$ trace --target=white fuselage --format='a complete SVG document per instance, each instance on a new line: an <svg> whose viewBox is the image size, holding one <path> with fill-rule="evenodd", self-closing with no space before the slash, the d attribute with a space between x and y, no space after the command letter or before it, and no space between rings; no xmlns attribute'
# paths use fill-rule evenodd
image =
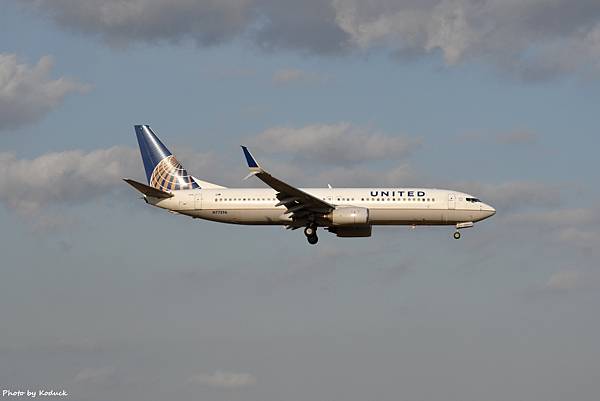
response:
<svg viewBox="0 0 600 401"><path fill-rule="evenodd" d="M366 208L369 212L369 225L452 225L483 220L495 214L494 208L464 193L455 191L424 188L307 188L303 191L335 206L350 206ZM279 201L276 197L276 191L269 188L248 189L218 188L173 191L173 197L166 199L145 197L150 204L179 213L198 218L225 223L255 225L290 225L291 219L284 206L275 206Z"/></svg>

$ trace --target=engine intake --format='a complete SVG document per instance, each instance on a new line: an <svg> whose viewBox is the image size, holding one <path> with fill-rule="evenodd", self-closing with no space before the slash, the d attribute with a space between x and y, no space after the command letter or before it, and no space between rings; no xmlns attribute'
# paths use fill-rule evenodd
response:
<svg viewBox="0 0 600 401"><path fill-rule="evenodd" d="M369 222L369 211L367 208L357 207L347 206L349 207L338 207L331 212L325 217L335 226L367 225Z"/></svg>

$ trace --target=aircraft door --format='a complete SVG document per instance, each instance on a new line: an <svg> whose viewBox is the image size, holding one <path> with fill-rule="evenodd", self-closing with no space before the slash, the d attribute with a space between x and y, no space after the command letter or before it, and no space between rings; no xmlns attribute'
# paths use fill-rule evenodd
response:
<svg viewBox="0 0 600 401"><path fill-rule="evenodd" d="M199 191L195 195L194 209L198 210L201 209L202 209L202 193L203 192Z"/></svg>
<svg viewBox="0 0 600 401"><path fill-rule="evenodd" d="M454 210L456 207L456 195L453 193L449 193L448 196L448 209Z"/></svg>
<svg viewBox="0 0 600 401"><path fill-rule="evenodd" d="M182 196L179 200L179 210L190 210L194 209L195 205L195 195L192 193L188 194L186 194Z"/></svg>

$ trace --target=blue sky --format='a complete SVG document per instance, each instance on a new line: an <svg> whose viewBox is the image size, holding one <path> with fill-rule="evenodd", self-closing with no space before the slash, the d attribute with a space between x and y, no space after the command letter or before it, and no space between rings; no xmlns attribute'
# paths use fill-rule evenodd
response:
<svg viewBox="0 0 600 401"><path fill-rule="evenodd" d="M598 336L600 201L597 184L597 109L600 102L600 8L592 2L425 1L312 0L304 4L269 1L41 1L5 2L0 19L0 233L2 264L0 287L0 385L4 388L65 388L74 400L197 398L204 400L532 400L595 400L599 391ZM132 125L148 122L193 175L229 186L263 185L257 180L241 181L246 173L239 145L245 143L271 172L296 185L419 186L449 187L473 193L498 208L498 215L465 232L461 241L452 240L449 228L377 228L368 240L339 239L323 233L318 247L308 247L302 233L192 221L147 207L120 177L144 178ZM323 158L318 150L333 143L337 150ZM287 145L293 138L299 151ZM376 150L364 151L368 141Z"/></svg>

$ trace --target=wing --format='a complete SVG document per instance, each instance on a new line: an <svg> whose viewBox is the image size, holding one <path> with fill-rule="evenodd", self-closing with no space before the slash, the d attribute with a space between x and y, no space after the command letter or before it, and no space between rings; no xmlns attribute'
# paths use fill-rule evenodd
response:
<svg viewBox="0 0 600 401"><path fill-rule="evenodd" d="M274 206L284 206L288 209L284 214L290 214L293 222L288 228L298 228L308 222L316 220L317 216L331 212L335 207L329 203L288 184L274 177L263 169L259 165L246 147L242 145L242 149L249 167L250 173L246 178L253 176L257 177L277 192L276 198L280 201Z"/></svg>

